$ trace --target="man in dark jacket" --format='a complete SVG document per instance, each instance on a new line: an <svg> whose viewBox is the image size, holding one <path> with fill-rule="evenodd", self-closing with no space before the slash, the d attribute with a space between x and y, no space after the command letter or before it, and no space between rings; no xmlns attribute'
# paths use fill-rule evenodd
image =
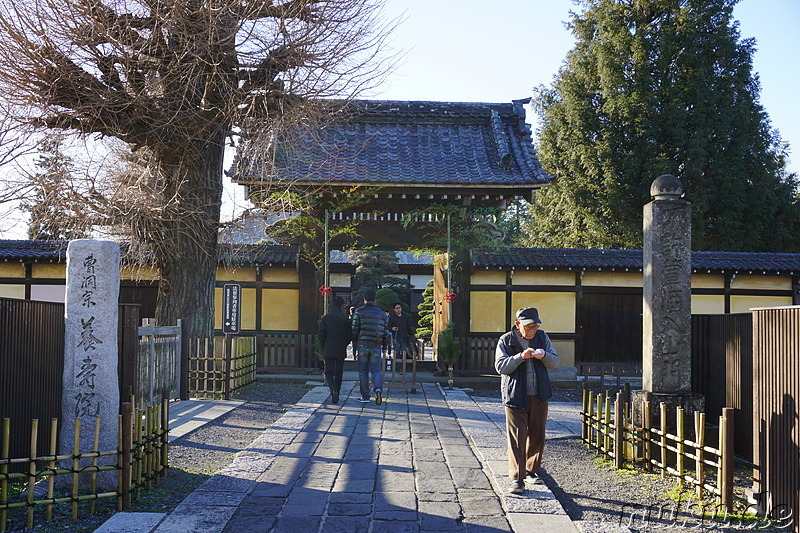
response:
<svg viewBox="0 0 800 533"><path fill-rule="evenodd" d="M372 373L377 406L382 403L382 353L388 349L388 324L386 314L375 303L376 295L374 290L368 288L363 295L364 305L355 310L352 322L352 336L356 345L360 384L360 395L359 402L366 403L370 402L369 374Z"/></svg>
<svg viewBox="0 0 800 533"><path fill-rule="evenodd" d="M351 322L342 309L344 301L340 296L334 296L330 313L323 316L319 324L317 335L323 348L324 372L326 382L330 390L332 403L338 403L343 373L343 369L347 347L351 340Z"/></svg>
<svg viewBox="0 0 800 533"><path fill-rule="evenodd" d="M411 349L410 346L412 342L414 332L412 330L409 316L404 314L401 303L396 303L393 308L395 312L390 315L388 320L389 328L394 338L394 357L398 358Z"/></svg>
<svg viewBox="0 0 800 533"><path fill-rule="evenodd" d="M517 311L515 323L511 331L501 336L497 344L494 367L501 376L501 389L507 423L508 457L510 484L508 490L515 495L525 491L525 480L536 485L542 482L538 475L541 464L544 446L548 404L551 392L548 370L558 367L559 358L547 334L539 328L540 321L537 308L523 307Z"/></svg>

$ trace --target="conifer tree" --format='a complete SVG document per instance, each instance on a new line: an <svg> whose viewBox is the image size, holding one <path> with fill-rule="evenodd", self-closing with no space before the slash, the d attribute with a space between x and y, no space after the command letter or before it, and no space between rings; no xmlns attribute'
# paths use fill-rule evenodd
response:
<svg viewBox="0 0 800 533"><path fill-rule="evenodd" d="M430 339L433 335L434 293L433 284L433 280L429 280L422 294L423 301L417 306L418 310L418 327L415 334L417 338Z"/></svg>
<svg viewBox="0 0 800 533"><path fill-rule="evenodd" d="M652 181L661 174L673 174L682 180L686 200L692 202L693 249L740 251L787 251L800 249L800 241L794 235L798 228L797 176L786 171L786 147L759 102L760 83L752 68L755 40L742 38L732 12L737 0L579 0L582 10L573 14L569 27L577 40L551 86L537 88L533 104L540 118L539 153L543 166L558 177L549 188L539 193L533 211L537 245L573 247L634 248L641 247L643 205L651 200L649 191Z"/></svg>
<svg viewBox="0 0 800 533"><path fill-rule="evenodd" d="M32 199L23 203L23 208L29 213L28 238L38 240L69 240L88 237L88 232L85 227L85 221L80 215L79 207L64 200L63 183L71 182L72 166L72 159L64 150L65 135L60 132L54 132L46 137L39 146L40 154L33 163L37 169L31 181L35 190Z"/></svg>

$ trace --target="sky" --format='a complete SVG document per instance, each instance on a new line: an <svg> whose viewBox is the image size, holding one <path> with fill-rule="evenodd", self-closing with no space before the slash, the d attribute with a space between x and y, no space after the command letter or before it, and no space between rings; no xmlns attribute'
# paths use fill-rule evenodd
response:
<svg viewBox="0 0 800 533"><path fill-rule="evenodd" d="M393 45L406 51L405 60L389 79L377 97L382 99L505 102L530 96L534 87L551 84L568 51L574 45L574 37L564 26L570 11L579 9L569 0L385 0L389 16L401 16L405 19L397 29ZM782 138L794 147L790 170L800 171L800 106L796 91L800 81L800 0L743 0L734 8L734 18L739 19L741 38L753 37L757 40L754 67L761 80L761 102L769 114L773 126L780 130ZM528 112L528 122L536 127L534 112Z"/></svg>
<svg viewBox="0 0 800 533"><path fill-rule="evenodd" d="M385 0L386 17L403 19L392 36L391 45L405 53L400 65L369 97L375 99L492 102L506 102L531 96L535 86L550 84L575 40L564 25L571 9L578 9L570 0ZM772 125L791 146L789 169L800 173L800 106L796 93L800 80L800 0L741 0L734 10L734 17L739 21L742 38L756 38L754 69L761 81L761 102L770 117ZM226 184L222 219L227 221L245 205L243 187ZM25 238L25 225L8 217L0 217L0 238ZM528 122L536 129L535 114L529 111Z"/></svg>

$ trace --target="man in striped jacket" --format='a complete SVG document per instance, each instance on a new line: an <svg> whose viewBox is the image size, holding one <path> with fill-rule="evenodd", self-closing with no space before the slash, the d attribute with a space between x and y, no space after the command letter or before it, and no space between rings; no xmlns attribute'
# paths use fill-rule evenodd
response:
<svg viewBox="0 0 800 533"><path fill-rule="evenodd" d="M356 357L358 362L360 385L360 395L359 402L366 403L370 402L369 374L372 374L377 406L382 403L382 353L389 350L388 321L386 313L375 304L376 294L374 290L368 289L363 292L364 305L355 310L352 322L352 335L356 345Z"/></svg>

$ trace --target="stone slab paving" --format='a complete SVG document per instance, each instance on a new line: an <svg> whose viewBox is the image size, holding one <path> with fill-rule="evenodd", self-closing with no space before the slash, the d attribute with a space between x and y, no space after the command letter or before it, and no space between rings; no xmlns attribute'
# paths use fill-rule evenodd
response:
<svg viewBox="0 0 800 533"><path fill-rule="evenodd" d="M392 391L383 405L357 403L357 384L351 381L344 384L339 405L330 404L326 387L315 387L235 458L233 462L198 488L170 514L139 518L137 533L241 532L252 533L360 533L420 533L435 532L490 533L546 531L552 533L578 531L548 488L543 485L531 486L520 496L505 494L506 464L503 411L496 399L474 401L463 391L448 391L433 383L421 383L416 392ZM550 410L560 418L552 421L554 434L574 431L573 408L567 405L563 411ZM134 513L117 513L114 525L110 519L100 531L107 533L127 532L124 516ZM581 532L594 533L589 525L582 525Z"/></svg>

